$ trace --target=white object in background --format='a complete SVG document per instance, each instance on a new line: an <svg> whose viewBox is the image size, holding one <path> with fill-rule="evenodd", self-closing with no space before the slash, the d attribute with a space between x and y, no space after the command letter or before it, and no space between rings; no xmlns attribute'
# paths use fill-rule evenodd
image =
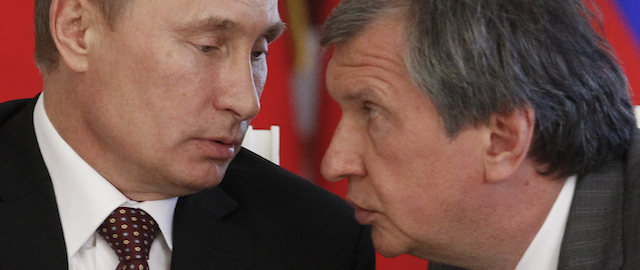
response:
<svg viewBox="0 0 640 270"><path fill-rule="evenodd" d="M634 111L636 118L637 123L637 127L639 127L640 129L640 106L634 106Z"/></svg>
<svg viewBox="0 0 640 270"><path fill-rule="evenodd" d="M280 161L279 150L280 152L280 130L279 126L271 126L270 129L255 129L251 126L249 126L244 139L242 143L242 146L254 152L276 164L279 165Z"/></svg>

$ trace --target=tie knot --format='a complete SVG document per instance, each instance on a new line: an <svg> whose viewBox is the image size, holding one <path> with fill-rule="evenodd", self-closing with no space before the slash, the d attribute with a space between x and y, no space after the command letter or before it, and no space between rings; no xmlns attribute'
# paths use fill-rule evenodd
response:
<svg viewBox="0 0 640 270"><path fill-rule="evenodd" d="M159 229L154 219L141 209L121 207L113 211L101 225L97 231L107 242L116 253L119 258L120 262L117 269L130 269L143 270L148 269L147 261L149 258L149 253L150 247Z"/></svg>

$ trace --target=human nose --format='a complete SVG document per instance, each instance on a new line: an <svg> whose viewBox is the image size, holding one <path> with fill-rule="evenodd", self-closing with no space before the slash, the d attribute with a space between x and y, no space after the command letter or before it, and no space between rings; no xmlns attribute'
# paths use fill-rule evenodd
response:
<svg viewBox="0 0 640 270"><path fill-rule="evenodd" d="M351 178L357 176L362 177L366 175L366 170L363 161L361 151L363 141L357 135L357 131L349 126L348 122L341 120L335 132L328 148L322 161L321 168L322 175L329 181L336 182L346 178Z"/></svg>
<svg viewBox="0 0 640 270"><path fill-rule="evenodd" d="M254 74L253 67L249 61L237 61L229 61L232 63L225 69L220 71L222 76L220 76L221 80L220 84L224 85L222 92L217 99L218 106L222 109L230 111L236 115L242 120L249 120L255 117L258 113L260 109L259 90L254 79Z"/></svg>

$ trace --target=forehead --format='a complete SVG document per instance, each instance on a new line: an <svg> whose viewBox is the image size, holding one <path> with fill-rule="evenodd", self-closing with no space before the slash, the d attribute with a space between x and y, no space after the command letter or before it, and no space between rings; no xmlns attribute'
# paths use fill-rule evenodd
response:
<svg viewBox="0 0 640 270"><path fill-rule="evenodd" d="M350 40L336 44L334 52L334 58L338 63L351 64L367 64L367 61L378 59L396 62L403 59L404 43L405 40L404 35L403 21L395 16L385 16L375 20L360 33Z"/></svg>
<svg viewBox="0 0 640 270"><path fill-rule="evenodd" d="M361 94L352 92L360 92L360 88L366 88L362 81L373 81L397 86L407 84L412 81L404 60L405 42L403 24L402 20L393 16L388 16L375 21L362 32L351 40L335 45L333 55L329 63L327 73L327 83L332 94ZM349 93L335 93L338 91L346 91Z"/></svg>
<svg viewBox="0 0 640 270"><path fill-rule="evenodd" d="M202 30L228 30L250 32L281 32L284 28L279 15L277 0L137 0L131 2L126 12L135 23L143 23L160 27L168 26L178 30L189 30L193 31Z"/></svg>

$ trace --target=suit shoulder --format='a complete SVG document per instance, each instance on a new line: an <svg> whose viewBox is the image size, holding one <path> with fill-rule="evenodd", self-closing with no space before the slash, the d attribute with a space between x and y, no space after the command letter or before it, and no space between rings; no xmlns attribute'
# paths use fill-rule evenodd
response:
<svg viewBox="0 0 640 270"><path fill-rule="evenodd" d="M261 269L374 269L374 255L369 228L358 224L354 218L353 209L340 197L266 160L247 150L243 149L229 167L226 177L219 186L238 203L238 209L234 214L236 219L241 219L252 228L255 236L256 264L265 267ZM278 262L276 267L274 261Z"/></svg>
<svg viewBox="0 0 640 270"><path fill-rule="evenodd" d="M18 99L20 100L15 100L4 102L5 103L0 103L0 126L1 126L5 123L11 118L27 107L33 100L31 99Z"/></svg>
<svg viewBox="0 0 640 270"><path fill-rule="evenodd" d="M324 208L334 211L344 211L352 216L352 210L340 197L289 171L272 163L252 152L243 148L230 165L224 180L220 185L224 190L238 200L247 202L255 200L258 203L266 203L294 205L306 205L313 204L317 206L317 210L321 210Z"/></svg>

